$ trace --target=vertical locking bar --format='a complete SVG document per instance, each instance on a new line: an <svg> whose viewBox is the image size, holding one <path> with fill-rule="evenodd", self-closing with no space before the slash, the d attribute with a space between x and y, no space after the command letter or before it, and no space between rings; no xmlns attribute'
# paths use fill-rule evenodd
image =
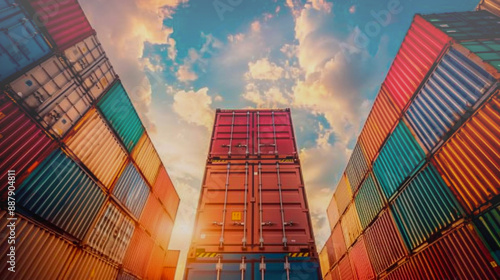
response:
<svg viewBox="0 0 500 280"><path fill-rule="evenodd" d="M216 269L217 275L216 279L219 280L221 280L221 272L223 268L223 265L221 261L222 257L220 254L218 257L218 261L216 265Z"/></svg>
<svg viewBox="0 0 500 280"><path fill-rule="evenodd" d="M249 145L250 137L249 139L250 133L249 135L250 128L250 124L249 122L250 118L249 120L250 113L251 112L247 111L247 129L246 146L246 156L250 155L249 154Z"/></svg>
<svg viewBox="0 0 500 280"><path fill-rule="evenodd" d="M259 269L261 273L261 280L264 280L265 271L266 269L266 265L264 261L264 256L261 256L261 263L259 265Z"/></svg>
<svg viewBox="0 0 500 280"><path fill-rule="evenodd" d="M280 167L279 163L280 162L276 163L277 176L278 186L279 196L280 206L282 230L283 237L282 240L284 247L287 247L287 242L285 226L285 221L283 203L282 192L282 188L280 174Z"/></svg>
<svg viewBox="0 0 500 280"><path fill-rule="evenodd" d="M289 280L290 280L290 264L288 258L288 256L285 256L285 259L284 268L286 271L286 277L287 275L286 279Z"/></svg>
<svg viewBox="0 0 500 280"><path fill-rule="evenodd" d="M260 113L261 112L257 111L257 142L258 152L258 156L262 155L261 154L260 143Z"/></svg>
<svg viewBox="0 0 500 280"><path fill-rule="evenodd" d="M275 115L273 110L272 113L272 121L273 131L274 143L275 155L278 155L277 144L276 132L275 119Z"/></svg>
<svg viewBox="0 0 500 280"><path fill-rule="evenodd" d="M242 257L242 262L240 263L241 279L242 280L246 279L245 278L246 265L245 260L245 256Z"/></svg>
<svg viewBox="0 0 500 280"><path fill-rule="evenodd" d="M228 163L227 166L226 180L225 187L225 193L223 211L222 221L221 230L221 236L219 242L219 248L222 248L223 246L224 240L224 236L225 222L227 210L227 203L228 191L229 183L230 167L230 163Z"/></svg>
<svg viewBox="0 0 500 280"><path fill-rule="evenodd" d="M245 174L244 193L244 207L243 216L244 214L243 221L243 232L242 247L246 249L247 237L247 203L248 181L248 174L249 170L248 161L245 165Z"/></svg>
<svg viewBox="0 0 500 280"><path fill-rule="evenodd" d="M258 170L259 184L258 182L259 194L259 224L260 230L259 232L260 236L259 240L260 246L260 248L263 248L264 244L263 231L263 211L262 192L262 166L260 162L259 163Z"/></svg>
<svg viewBox="0 0 500 280"><path fill-rule="evenodd" d="M231 154L232 145L233 135L234 126L235 116L235 111L233 111L232 114L232 118L230 134L229 146L228 155L230 158Z"/></svg>

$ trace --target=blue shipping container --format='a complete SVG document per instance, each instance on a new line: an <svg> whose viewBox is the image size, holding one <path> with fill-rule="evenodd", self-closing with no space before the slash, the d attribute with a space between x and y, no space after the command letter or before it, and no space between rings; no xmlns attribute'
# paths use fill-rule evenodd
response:
<svg viewBox="0 0 500 280"><path fill-rule="evenodd" d="M28 16L21 8L17 1L11 0L0 1L0 27L2 31L0 33L0 81L3 81L15 73L20 72L28 66L34 63L50 53L50 49L40 32L30 20Z"/></svg>
<svg viewBox="0 0 500 280"><path fill-rule="evenodd" d="M132 151L135 146L144 132L144 130L141 121L120 81L117 81L98 103L98 107L102 113L109 122L129 152Z"/></svg>
<svg viewBox="0 0 500 280"><path fill-rule="evenodd" d="M464 115L468 111L472 109L476 103L491 87L495 80L486 70L482 68L452 47L442 59L423 87L416 95L414 100L408 109L406 118L415 132L417 136L427 150L431 152L434 148L452 128Z"/></svg>
<svg viewBox="0 0 500 280"><path fill-rule="evenodd" d="M368 170L368 165L360 142L358 141L353 151L345 171L351 186L353 193L358 189L360 185Z"/></svg>
<svg viewBox="0 0 500 280"><path fill-rule="evenodd" d="M137 218L139 218L142 211L149 195L149 188L145 181L132 163L129 163L119 178L113 190L113 195L121 201L133 214Z"/></svg>
<svg viewBox="0 0 500 280"><path fill-rule="evenodd" d="M43 161L29 176L19 187L16 192L17 201L19 205L72 235L78 239L82 239L101 208L105 200L105 195L95 182L72 160L68 157L60 150L56 150Z"/></svg>

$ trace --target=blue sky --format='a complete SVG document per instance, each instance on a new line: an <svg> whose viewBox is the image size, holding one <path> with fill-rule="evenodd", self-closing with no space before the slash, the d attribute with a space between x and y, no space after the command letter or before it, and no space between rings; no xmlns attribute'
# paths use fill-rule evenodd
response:
<svg viewBox="0 0 500 280"><path fill-rule="evenodd" d="M320 247L329 235L325 209L349 156L379 88L396 54L415 13L435 13L473 10L478 0L353 0L349 1L315 0L311 1L289 0L87 0L80 1L113 65L123 82L180 194L182 200L171 244L172 249L183 249L182 260L189 244L215 108L291 107L317 242Z"/></svg>

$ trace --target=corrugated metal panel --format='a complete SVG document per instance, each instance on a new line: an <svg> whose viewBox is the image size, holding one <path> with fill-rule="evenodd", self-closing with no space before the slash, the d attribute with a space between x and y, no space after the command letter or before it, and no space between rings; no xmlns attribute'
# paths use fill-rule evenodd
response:
<svg viewBox="0 0 500 280"><path fill-rule="evenodd" d="M349 257L351 260L352 265L358 280L370 279L374 279L376 275L374 273L365 245L364 237L362 235L358 240L353 246L349 254Z"/></svg>
<svg viewBox="0 0 500 280"><path fill-rule="evenodd" d="M396 107L394 102L389 95L385 86L383 84L376 98L373 106L362 131L359 137L362 147L366 154L368 165L370 165L377 154L383 143L396 123L400 115L401 109Z"/></svg>
<svg viewBox="0 0 500 280"><path fill-rule="evenodd" d="M404 40L390 68L384 83L390 95L399 109L403 109L422 81L434 63L450 38L423 19L420 15L416 15Z"/></svg>
<svg viewBox="0 0 500 280"><path fill-rule="evenodd" d="M341 256L336 256L335 253L335 247L336 245L332 235L330 235L330 236L326 242L325 247L327 251L327 254L329 262L329 267L331 267L335 264L337 263Z"/></svg>
<svg viewBox="0 0 500 280"><path fill-rule="evenodd" d="M347 250L346 243L343 232L342 227L340 223L337 223L337 224L334 228L331 235L331 238L334 248L335 255L337 259L339 259L345 254Z"/></svg>
<svg viewBox="0 0 500 280"><path fill-rule="evenodd" d="M145 133L139 141L131 155L144 175L147 181L152 185L155 183L158 172L160 168L161 162L160 158L155 149L155 148L147 134Z"/></svg>
<svg viewBox="0 0 500 280"><path fill-rule="evenodd" d="M339 267L337 266L335 266L332 270L330 274L331 280L341 280L339 272Z"/></svg>
<svg viewBox="0 0 500 280"><path fill-rule="evenodd" d="M116 82L98 103L98 107L106 118L110 123L112 127L117 133L127 149L131 151L137 143L144 132L144 129L140 120L125 90L120 82Z"/></svg>
<svg viewBox="0 0 500 280"><path fill-rule="evenodd" d="M340 222L342 227L342 230L344 234L345 242L348 249L358 237L362 231L362 228L359 220L358 215L356 208L355 203L352 203L348 208L345 213Z"/></svg>
<svg viewBox="0 0 500 280"><path fill-rule="evenodd" d="M345 176L345 172L341 177L334 194L333 196L337 204L340 215L342 215L347 207L351 201L352 197L352 191L348 180L346 174Z"/></svg>
<svg viewBox="0 0 500 280"><path fill-rule="evenodd" d="M50 50L39 30L33 24L29 17L14 0L5 0L0 3L0 27L3 31L0 35L0 47L2 50L0 54L0 81L3 81L10 76L17 72L20 72L31 64L41 59L45 56L49 54Z"/></svg>
<svg viewBox="0 0 500 280"><path fill-rule="evenodd" d="M24 107L28 108L33 114L37 116L41 123L46 129L50 129L56 136L61 137L87 112L92 103L92 98L76 80L72 75L67 65L60 61L59 57L53 56L51 58L38 65L11 83L9 85L11 94L20 100Z"/></svg>
<svg viewBox="0 0 500 280"><path fill-rule="evenodd" d="M462 210L439 175L437 171L433 165L429 164L413 178L405 189L396 198L391 206L397 223L401 233L409 248L412 249L418 246L424 242L431 236L452 223L462 216Z"/></svg>
<svg viewBox="0 0 500 280"><path fill-rule="evenodd" d="M166 253L164 264L165 267L176 268L177 266L180 254L180 250L168 250Z"/></svg>
<svg viewBox="0 0 500 280"><path fill-rule="evenodd" d="M323 277L330 271L330 267L328 255L326 246L320 251L319 256L320 265Z"/></svg>
<svg viewBox="0 0 500 280"><path fill-rule="evenodd" d="M82 122L74 128L75 133L67 137L64 141L69 148L89 169L108 189L114 181L120 169L125 163L127 156L126 152L115 137L111 129L107 125L97 111L93 110L87 114Z"/></svg>
<svg viewBox="0 0 500 280"><path fill-rule="evenodd" d="M110 202L94 227L86 243L92 248L109 257L114 261L118 263L122 263L126 251L135 228L135 223L124 213L117 208L114 204Z"/></svg>
<svg viewBox="0 0 500 280"><path fill-rule="evenodd" d="M105 195L93 180L74 162L58 149L42 162L18 188L16 192L17 201L22 207L43 218L77 238L82 239L104 203Z"/></svg>
<svg viewBox="0 0 500 280"><path fill-rule="evenodd" d="M384 206L385 200L379 190L378 182L371 172L366 178L361 187L355 198L355 203L359 217L361 225L365 230L369 223L374 219Z"/></svg>
<svg viewBox="0 0 500 280"><path fill-rule="evenodd" d="M254 138L251 136L254 129L253 118L254 113L250 111L218 111L216 114L210 149L209 157L215 157L244 156L254 154Z"/></svg>
<svg viewBox="0 0 500 280"><path fill-rule="evenodd" d="M157 246L156 245L153 249L147 270L146 277L146 279L155 280L160 280L162 276L163 268L163 263L165 256L166 255L164 250Z"/></svg>
<svg viewBox="0 0 500 280"><path fill-rule="evenodd" d="M152 195L150 195L147 202L143 212L142 212L140 220L141 223L151 235L153 239L157 240L160 245L164 248L168 248L168 245L173 227L173 222L156 197Z"/></svg>
<svg viewBox="0 0 500 280"><path fill-rule="evenodd" d="M472 229L468 227L461 227L436 242L427 249L415 256L413 260L417 269L417 273L421 273L421 279L496 279L500 278L500 273L497 274L493 269L495 266L498 270L498 264L491 260L488 260L483 247L478 241L478 237Z"/></svg>
<svg viewBox="0 0 500 280"><path fill-rule="evenodd" d="M36 125L17 105L10 101L4 93L0 93L0 174L7 174L8 170L15 170L17 178L17 184L20 183L21 175L34 163L43 158L43 156L52 151L55 147L53 141L40 129ZM7 180L4 180L0 186L0 193L7 187Z"/></svg>
<svg viewBox="0 0 500 280"><path fill-rule="evenodd" d="M80 6L76 0L59 1L47 0L28 0L35 12L34 16L38 19L40 24L43 24L48 33L55 43L59 50L63 50L90 35L94 32Z"/></svg>
<svg viewBox="0 0 500 280"><path fill-rule="evenodd" d="M161 166L155 183L153 189L153 191L158 197L164 206L172 219L175 219L178 208L180 201L180 199L170 178L164 166Z"/></svg>
<svg viewBox="0 0 500 280"><path fill-rule="evenodd" d="M415 263L412 261L408 261L403 264L402 264L393 270L391 272L381 279L388 280L418 280L422 279L423 280L417 273L416 275L417 268L415 267Z"/></svg>
<svg viewBox="0 0 500 280"><path fill-rule="evenodd" d="M500 122L500 95L497 94L488 104L477 112L443 147L434 157L434 161L465 210L470 213L481 207L483 205L488 204L491 199L500 194L500 163L498 159L500 158L500 129L498 125Z"/></svg>
<svg viewBox="0 0 500 280"><path fill-rule="evenodd" d="M132 213L136 218L139 218L142 211L149 195L149 188L144 180L133 164L129 163L125 168L123 172L120 176L115 185L112 192L114 196L120 200Z"/></svg>
<svg viewBox="0 0 500 280"><path fill-rule="evenodd" d="M86 280L91 279L108 280L106 279L113 280L117 278L118 272L118 268L112 264L91 253L84 250L79 250L76 257L72 261L71 265L68 266L68 270L65 275L62 279L75 280ZM46 256L49 257L57 257L55 256Z"/></svg>
<svg viewBox="0 0 500 280"><path fill-rule="evenodd" d="M289 110L260 110L255 113L254 127L255 145L254 144L255 153L259 156L263 156L270 155L284 157L293 157L297 156L295 141L291 119L291 115Z"/></svg>
<svg viewBox="0 0 500 280"><path fill-rule="evenodd" d="M136 227L135 231L126 254L123 264L124 268L128 270L137 276L144 277L147 269L153 248L154 244L153 240L148 236L144 230L139 227Z"/></svg>
<svg viewBox="0 0 500 280"><path fill-rule="evenodd" d="M413 136L404 122L400 122L391 135L380 152L380 154L374 163L373 170L385 196L388 200L395 193L404 181L404 180L410 176L423 160L425 156L424 152Z"/></svg>
<svg viewBox="0 0 500 280"><path fill-rule="evenodd" d="M117 280L139 280L139 278L122 270L121 272L120 270L119 276L118 274Z"/></svg>
<svg viewBox="0 0 500 280"><path fill-rule="evenodd" d="M339 212L339 210L335 199L332 195L332 197L328 206L327 211L327 215L330 227L330 230L332 230L337 223L340 217Z"/></svg>
<svg viewBox="0 0 500 280"><path fill-rule="evenodd" d="M162 210L159 221L158 230L158 236L157 241L162 248L167 249L170 241L172 231L174 226L174 222L167 213L167 212Z"/></svg>
<svg viewBox="0 0 500 280"><path fill-rule="evenodd" d="M498 0L481 0L477 8L477 10L486 10L498 16L500 16L500 1Z"/></svg>
<svg viewBox="0 0 500 280"><path fill-rule="evenodd" d="M345 171L351 186L353 194L358 189L363 179L368 171L368 167L364 153L360 142L358 141L353 151Z"/></svg>
<svg viewBox="0 0 500 280"><path fill-rule="evenodd" d="M419 139L423 144L427 150L431 151L463 116L468 111L472 109L476 103L489 89L495 80L487 71L466 57L454 48L450 48L446 55L444 56L421 90L417 93L415 98L407 111L407 119Z"/></svg>
<svg viewBox="0 0 500 280"><path fill-rule="evenodd" d="M338 267L340 278L342 280L353 280L357 279L351 263L350 259L348 255L344 255L346 256L339 262Z"/></svg>
<svg viewBox="0 0 500 280"><path fill-rule="evenodd" d="M492 255L496 260L497 263L500 263L500 204L476 218L474 220L476 227L485 244L488 248Z"/></svg>
<svg viewBox="0 0 500 280"><path fill-rule="evenodd" d="M385 210L370 227L366 230L364 235L366 243L367 251L369 255L375 271L377 275L379 275L392 265L398 261L407 254L407 250L393 220L393 219L389 210Z"/></svg>
<svg viewBox="0 0 500 280"><path fill-rule="evenodd" d="M16 215L17 220L15 230L16 234L15 253L16 260L15 267L15 274L7 270L9 266L7 254L9 253L8 236L6 232L7 226L11 221L6 219L10 217L5 210L0 210L0 225L2 229L2 234L0 234L0 240L4 245L0 246L1 257L0 270L0 279L13 279L14 275L16 279L58 279L66 264L74 256L76 249L73 245L53 233L34 224L21 216Z"/></svg>
<svg viewBox="0 0 500 280"><path fill-rule="evenodd" d="M500 78L500 74L498 73L500 70L500 54L498 50L500 49L500 39L496 38L497 39L461 42L460 45L465 47L480 59L482 63L480 64L486 69L495 76L497 80ZM469 57L473 57L473 55L469 54Z"/></svg>

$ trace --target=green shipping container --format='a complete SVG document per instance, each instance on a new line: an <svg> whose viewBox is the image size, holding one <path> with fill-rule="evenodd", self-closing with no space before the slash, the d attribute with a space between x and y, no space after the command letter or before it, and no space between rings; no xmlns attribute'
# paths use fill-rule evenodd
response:
<svg viewBox="0 0 500 280"><path fill-rule="evenodd" d="M382 209L384 205L385 200L379 190L378 183L372 173L370 173L365 180L361 185L360 189L355 198L355 203L362 227L365 229L369 224L377 215Z"/></svg>
<svg viewBox="0 0 500 280"><path fill-rule="evenodd" d="M390 199L395 192L399 189L401 185L417 168L423 161L425 154L404 122L401 121L397 126L381 150L379 155L375 161L373 166L373 170L379 182L383 192L387 199Z"/></svg>
<svg viewBox="0 0 500 280"><path fill-rule="evenodd" d="M129 152L131 152L144 132L144 128L139 117L132 104L123 86L120 81L117 81L98 103L98 107L107 120L118 135L122 142Z"/></svg>
<svg viewBox="0 0 500 280"><path fill-rule="evenodd" d="M485 245L487 246L496 262L500 264L500 203L498 205L475 219L474 218L474 223L481 237L484 241Z"/></svg>
<svg viewBox="0 0 500 280"><path fill-rule="evenodd" d="M396 198L390 207L394 214L396 222L403 238L411 250L426 242L431 236L457 220L463 215L463 211L457 202L433 165L429 164L424 168L413 178L405 189Z"/></svg>

